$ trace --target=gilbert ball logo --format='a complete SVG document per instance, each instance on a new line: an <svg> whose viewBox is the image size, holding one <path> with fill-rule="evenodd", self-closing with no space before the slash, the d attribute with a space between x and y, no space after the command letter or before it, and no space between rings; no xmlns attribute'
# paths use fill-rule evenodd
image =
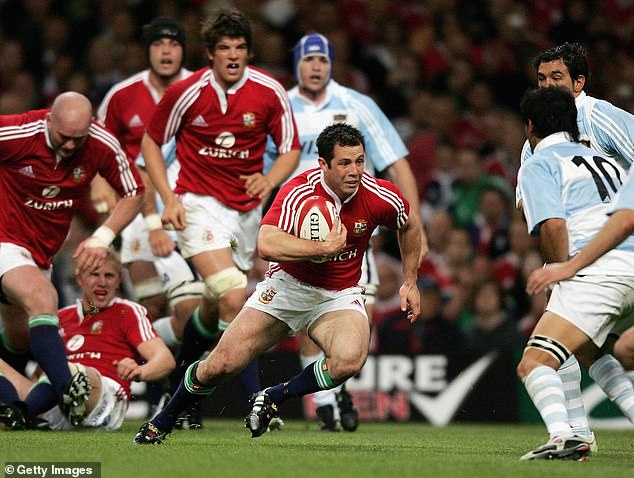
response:
<svg viewBox="0 0 634 478"><path fill-rule="evenodd" d="M217 136L215 140L215 144L221 147L226 148L230 148L234 146L235 142L235 137L232 133L228 132L222 132Z"/></svg>
<svg viewBox="0 0 634 478"><path fill-rule="evenodd" d="M53 199L54 198L59 194L60 190L61 189L57 186L48 186L50 187L45 187L42 191L42 197L49 199Z"/></svg>

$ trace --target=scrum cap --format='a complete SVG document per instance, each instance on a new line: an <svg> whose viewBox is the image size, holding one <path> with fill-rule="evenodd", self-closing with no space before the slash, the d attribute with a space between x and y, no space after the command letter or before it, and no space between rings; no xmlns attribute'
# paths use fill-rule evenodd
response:
<svg viewBox="0 0 634 478"><path fill-rule="evenodd" d="M169 17L159 17L154 19L151 23L145 25L143 28L145 42L148 49L151 43L159 39L165 38L169 38L179 42L185 51L186 42L186 38L184 30L180 23L176 19Z"/></svg>
<svg viewBox="0 0 634 478"><path fill-rule="evenodd" d="M294 47L294 70L297 80L299 80L299 64L302 59L308 56L323 56L328 58L332 69L334 57L334 51L332 45L326 37L318 33L312 33L301 38ZM330 77L332 76L332 70L331 68Z"/></svg>

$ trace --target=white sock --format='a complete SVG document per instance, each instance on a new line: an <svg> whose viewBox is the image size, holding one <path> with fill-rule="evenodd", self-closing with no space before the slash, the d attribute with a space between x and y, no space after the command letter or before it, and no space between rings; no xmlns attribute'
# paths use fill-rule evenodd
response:
<svg viewBox="0 0 634 478"><path fill-rule="evenodd" d="M566 407L562 381L556 371L549 367L545 366L539 366L529 373L524 382L527 391L543 420L551 437L555 435L563 437L569 437L573 435L573 431L568 423L568 416Z"/></svg>
<svg viewBox="0 0 634 478"><path fill-rule="evenodd" d="M181 343L177 338L172 327L171 322L171 317L167 316L159 319L153 322L153 326L158 335L160 336L169 348L175 347L177 345Z"/></svg>
<svg viewBox="0 0 634 478"><path fill-rule="evenodd" d="M340 390L342 386L338 386L333 389L319 391L312 394L311 397L313 402L317 408L323 406L331 405L333 408L334 420L340 420L340 416L337 404L336 393L337 395L337 389ZM306 355L300 354L300 361L303 369L311 364L325 357L325 353L321 352L314 355Z"/></svg>
<svg viewBox="0 0 634 478"><path fill-rule="evenodd" d="M625 372L621 364L612 355L606 354L594 363L589 369L589 375L602 389L608 396L621 410L624 415L634 424L634 387Z"/></svg>
<svg viewBox="0 0 634 478"><path fill-rule="evenodd" d="M568 422L575 435L590 436L591 432L588 422L582 397L581 386L580 388L581 378L581 372L578 361L574 355L571 355L560 367L557 372L562 381L568 415Z"/></svg>

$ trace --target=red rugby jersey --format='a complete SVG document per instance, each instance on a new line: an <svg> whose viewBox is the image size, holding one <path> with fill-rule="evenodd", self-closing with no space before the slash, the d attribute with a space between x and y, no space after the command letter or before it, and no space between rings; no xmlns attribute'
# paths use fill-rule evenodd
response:
<svg viewBox="0 0 634 478"><path fill-rule="evenodd" d="M262 172L267 135L271 135L281 154L300 148L296 127L288 97L283 87L268 74L254 67L246 67L244 77L225 93L215 80L211 69L207 67L196 72L188 78L170 86L159 103L146 132L159 144L163 144L176 135L177 156L181 166L175 193L193 192L197 194L213 196L225 205L240 211L249 211L258 205L260 201L246 194L246 188L239 176Z"/></svg>
<svg viewBox="0 0 634 478"><path fill-rule="evenodd" d="M281 269L301 281L317 287L332 290L340 290L357 285L361 275L361 264L374 228L380 226L396 229L403 227L409 215L409 205L400 192L391 182L375 178L364 172L359 189L343 203L325 183L320 169L316 167L291 179L278 193L273 204L261 222L278 227L293 235L293 222L300 204L309 196L320 195L334 203L347 230L347 243L345 249L335 257L324 263L304 262L271 263L267 274L272 274Z"/></svg>
<svg viewBox="0 0 634 478"><path fill-rule="evenodd" d="M91 181L97 172L105 178L122 197L134 196L142 192L144 188L135 167L131 164L116 138L100 124L93 122L86 141L74 155L68 158L60 158L52 151L45 118L49 110L39 110L17 115L0 116L0 242L9 242L28 248L38 266L47 268L65 240L72 218L82 199L89 194Z"/></svg>
<svg viewBox="0 0 634 478"><path fill-rule="evenodd" d="M147 310L139 304L123 299L115 298L107 308L94 315L84 315L83 307L80 299L75 305L61 309L59 313L60 327L59 331L65 344L68 361L75 362L97 369L103 376L113 379L121 385L128 398L130 397L130 381L123 380L118 377L113 362L128 357L140 362L142 358L137 349L140 344L157 336L147 315Z"/></svg>

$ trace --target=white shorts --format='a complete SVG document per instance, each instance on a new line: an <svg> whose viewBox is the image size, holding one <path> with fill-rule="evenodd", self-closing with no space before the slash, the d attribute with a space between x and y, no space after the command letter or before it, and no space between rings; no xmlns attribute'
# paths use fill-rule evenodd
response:
<svg viewBox="0 0 634 478"><path fill-rule="evenodd" d="M0 242L0 278L7 272L18 267L26 265L36 267L50 280L52 272L52 267L45 269L38 266L35 262L30 251L22 246L7 242Z"/></svg>
<svg viewBox="0 0 634 478"><path fill-rule="evenodd" d="M87 417L82 421L82 426L87 427L94 427L104 431L114 431L121 427L125 417L129 402L120 385L114 380L100 375L101 383L101 394L98 402L95 407ZM41 415L48 421L49 425L52 430L73 430L77 428L72 426L68 419L63 414L58 405Z"/></svg>
<svg viewBox="0 0 634 478"><path fill-rule="evenodd" d="M594 343L599 347L603 345L609 333L614 329L623 330L625 324L631 323L634 318L634 277L606 276L594 276L576 276L555 285L546 309L558 315L568 321L591 338Z"/></svg>
<svg viewBox="0 0 634 478"><path fill-rule="evenodd" d="M367 318L367 314L364 305L365 300L362 287L353 287L338 291L329 290L311 286L298 280L285 272L280 270L275 272L273 276L265 278L262 282L258 283L254 292L245 303L245 307L250 307L264 312L285 323L295 333L305 327L309 330L313 323L328 312L344 310L355 310Z"/></svg>
<svg viewBox="0 0 634 478"><path fill-rule="evenodd" d="M128 264L132 262L141 261L150 262L154 264L163 286L163 291L166 292L176 286L185 282L192 282L197 279L188 264L178 252L174 251L167 256L163 257L157 257L152 254L149 242L149 232L143 216L139 214L135 218L121 233L122 240L121 255L121 260L122 264Z"/></svg>
<svg viewBox="0 0 634 478"><path fill-rule="evenodd" d="M184 231L177 232L180 247L183 257L188 258L203 252L228 248L232 248L234 264L243 271L249 271L253 265L253 256L256 246L258 232L262 216L262 204L247 212L241 212L226 206L211 196L204 196L191 193L185 193L179 197L186 213L187 226Z"/></svg>

